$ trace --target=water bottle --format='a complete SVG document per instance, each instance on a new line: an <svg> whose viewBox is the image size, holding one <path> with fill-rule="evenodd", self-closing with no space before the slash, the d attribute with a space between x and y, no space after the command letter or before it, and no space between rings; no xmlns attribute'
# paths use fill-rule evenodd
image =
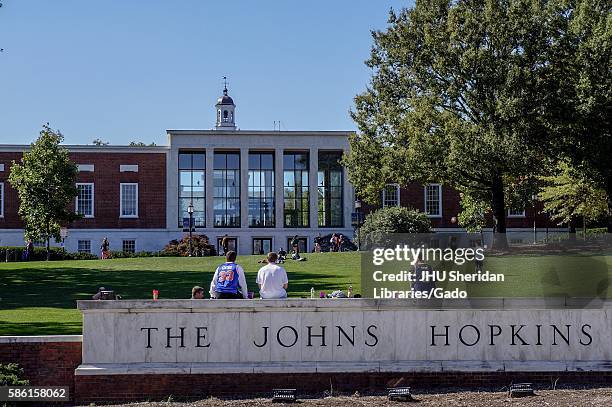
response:
<svg viewBox="0 0 612 407"><path fill-rule="evenodd" d="M347 296L348 298L352 298L353 296L353 287L351 286L349 286L347 292Z"/></svg>
<svg viewBox="0 0 612 407"><path fill-rule="evenodd" d="M315 290L313 286L310 291L310 298L313 299L315 298Z"/></svg>

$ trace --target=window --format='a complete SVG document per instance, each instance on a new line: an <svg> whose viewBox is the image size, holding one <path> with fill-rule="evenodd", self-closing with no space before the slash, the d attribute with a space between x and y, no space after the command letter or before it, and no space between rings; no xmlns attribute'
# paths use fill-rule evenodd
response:
<svg viewBox="0 0 612 407"><path fill-rule="evenodd" d="M298 248L300 253L306 253L307 251L307 238L303 237L298 237ZM287 240L287 252L290 253L292 249L292 247L291 243L294 237L293 236L289 236Z"/></svg>
<svg viewBox="0 0 612 407"><path fill-rule="evenodd" d="M227 241L228 243L228 251L237 251L237 238L233 237L228 237ZM222 243L223 237L218 237L217 240L217 253L221 255L224 255L225 253L223 249Z"/></svg>
<svg viewBox="0 0 612 407"><path fill-rule="evenodd" d="M124 239L122 242L122 251L125 253L135 253L136 251L136 241L132 239Z"/></svg>
<svg viewBox="0 0 612 407"><path fill-rule="evenodd" d="M253 247L252 254L257 255L265 255L270 252L272 251L272 239L270 238L253 238Z"/></svg>
<svg viewBox="0 0 612 407"><path fill-rule="evenodd" d="M94 183L76 183L77 191L77 195L75 203L75 209L76 213L82 215L87 218L94 217Z"/></svg>
<svg viewBox="0 0 612 407"><path fill-rule="evenodd" d="M399 206L400 202L399 185L397 184L388 184L383 188L382 201L383 207L394 206Z"/></svg>
<svg viewBox="0 0 612 407"><path fill-rule="evenodd" d="M284 191L284 227L309 227L309 158L308 153L292 152L284 152L284 177L283 181Z"/></svg>
<svg viewBox="0 0 612 407"><path fill-rule="evenodd" d="M129 218L134 218L138 217L138 183L120 183L120 217Z"/></svg>
<svg viewBox="0 0 612 407"><path fill-rule="evenodd" d="M274 154L265 152L249 153L248 195L248 221L250 227L275 227L275 187L274 178L275 174L274 169Z"/></svg>
<svg viewBox="0 0 612 407"><path fill-rule="evenodd" d="M440 184L429 184L424 187L425 193L425 205L424 209L426 214L430 217L442 217L442 189Z"/></svg>
<svg viewBox="0 0 612 407"><path fill-rule="evenodd" d="M508 217L525 217L525 208L517 209L510 208L509 210L508 208Z"/></svg>
<svg viewBox="0 0 612 407"><path fill-rule="evenodd" d="M0 183L0 217L4 217L4 183Z"/></svg>
<svg viewBox="0 0 612 407"><path fill-rule="evenodd" d="M78 240L78 242L77 251L80 253L91 253L91 241L89 240Z"/></svg>
<svg viewBox="0 0 612 407"><path fill-rule="evenodd" d="M214 210L214 227L240 227L240 154L236 152L215 152L214 157L214 170L213 174L214 196L213 204Z"/></svg>
<svg viewBox="0 0 612 407"><path fill-rule="evenodd" d="M318 157L318 227L343 227L343 169L340 163L342 152L319 152Z"/></svg>
<svg viewBox="0 0 612 407"><path fill-rule="evenodd" d="M205 151L182 152L182 150L179 154L179 216L178 223L179 227L189 228L189 218L188 208L191 202L194 208L193 215L193 227L205 227L205 193L206 187L205 172L206 166L205 161Z"/></svg>

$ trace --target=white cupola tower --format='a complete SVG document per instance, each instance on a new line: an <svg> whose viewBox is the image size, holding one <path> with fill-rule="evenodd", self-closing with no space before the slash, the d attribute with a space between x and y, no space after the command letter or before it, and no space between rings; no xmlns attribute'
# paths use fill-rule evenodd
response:
<svg viewBox="0 0 612 407"><path fill-rule="evenodd" d="M215 106L216 108L216 123L215 130L236 130L235 119L235 105L233 100L228 94L227 85L227 81L225 81L224 86L223 95L219 97ZM226 80L225 76L223 80Z"/></svg>

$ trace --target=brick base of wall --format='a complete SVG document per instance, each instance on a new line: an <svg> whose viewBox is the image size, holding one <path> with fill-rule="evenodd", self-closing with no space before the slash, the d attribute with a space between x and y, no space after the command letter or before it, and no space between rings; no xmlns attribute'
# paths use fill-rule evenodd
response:
<svg viewBox="0 0 612 407"><path fill-rule="evenodd" d="M557 380L557 384L580 384L612 386L612 372L497 372L475 373L456 372L434 373L371 373L237 374L209 374L107 375L75 376L75 370L81 363L81 341L66 341L56 342L48 339L38 342L32 339L18 342L0 342L0 363L17 363L24 369L25 375L32 385L69 386L71 401L81 404L167 399L170 395L175 399L193 399L210 397L269 396L272 388L296 388L299 395L319 395L332 388L334 392L352 393L357 391L361 393L382 392L388 387L401 386L411 386L417 391L421 389L433 390L452 387L465 388L489 387L498 389L511 383L525 381L549 386Z"/></svg>
<svg viewBox="0 0 612 407"><path fill-rule="evenodd" d="M561 372L557 373L545 372L514 373L504 372L470 373L452 373L358 373L274 374L200 374L182 375L178 374L82 376L75 376L76 402L83 404L94 402L125 402L143 400L162 400L172 396L174 400L206 398L210 396L224 397L261 396L269 397L273 388L296 388L299 395L318 395L331 388L335 392L352 393L358 390L361 394L385 391L387 387L402 386L410 386L417 390L455 387L464 388L491 387L500 388L514 382L531 382L550 387L557 379L557 385L570 384L600 384L608 386L612 385L612 372Z"/></svg>
<svg viewBox="0 0 612 407"><path fill-rule="evenodd" d="M25 377L29 380L31 385L62 386L69 386L71 398L74 394L74 371L81 364L82 342L46 342L18 342L0 343L0 364L17 363L24 371Z"/></svg>

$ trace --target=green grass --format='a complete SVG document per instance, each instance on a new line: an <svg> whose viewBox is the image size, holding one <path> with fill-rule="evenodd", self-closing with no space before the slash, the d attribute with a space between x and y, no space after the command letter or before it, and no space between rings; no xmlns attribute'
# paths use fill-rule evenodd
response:
<svg viewBox="0 0 612 407"><path fill-rule="evenodd" d="M160 298L190 298L192 286L197 285L204 287L207 293L215 268L224 260L220 257L194 258L150 258L19 263L0 263L0 335L81 334L81 314L76 308L76 300L90 299L100 286L113 289L125 299L151 298L153 288L159 289ZM346 290L350 284L358 291L360 286L359 257L353 253L326 253L322 254L309 254L305 262L288 261L285 265L290 278L289 293L291 297L310 296L310 287L327 292L338 289ZM238 261L246 271L248 289L257 293L256 276L257 270L263 265L256 263L265 256L239 256Z"/></svg>
<svg viewBox="0 0 612 407"><path fill-rule="evenodd" d="M192 286L201 284L207 292L215 267L223 261L220 257L203 258L153 258L17 263L0 263L0 335L81 334L81 316L76 307L76 300L91 298L99 286L112 288L125 299L151 298L151 289L158 288L161 298L189 298ZM487 258L487 268L495 272L503 272L506 276L505 283L459 283L451 287L466 288L470 296L527 297L576 296L612 297L612 289L609 283L612 276L612 255L585 258L568 257L560 262L558 256L542 256L534 255L508 258ZM285 263L289 276L289 297L309 297L311 287L328 292L338 289L345 290L351 284L358 293L361 287L360 256L356 253L307 254L308 261ZM238 261L246 271L249 290L257 292L255 278L261 256L240 256Z"/></svg>

